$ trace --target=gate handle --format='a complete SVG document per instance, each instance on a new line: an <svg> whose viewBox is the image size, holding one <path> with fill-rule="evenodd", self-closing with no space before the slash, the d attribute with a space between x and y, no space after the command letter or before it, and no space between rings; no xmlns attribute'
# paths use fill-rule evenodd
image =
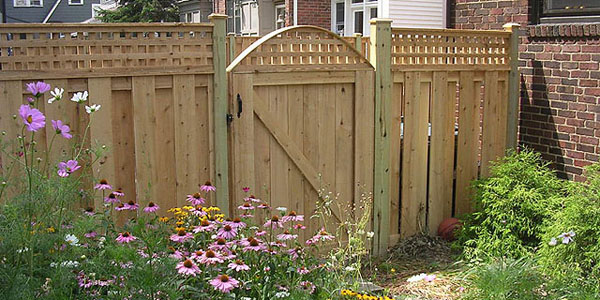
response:
<svg viewBox="0 0 600 300"><path fill-rule="evenodd" d="M237 107L238 105L237 117L240 118L242 111L243 108L242 107L243 104L242 99L240 95L241 94L237 94Z"/></svg>

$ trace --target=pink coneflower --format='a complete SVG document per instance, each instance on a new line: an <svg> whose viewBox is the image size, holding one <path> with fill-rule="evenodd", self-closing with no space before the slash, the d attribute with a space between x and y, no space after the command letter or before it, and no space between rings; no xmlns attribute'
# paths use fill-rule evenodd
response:
<svg viewBox="0 0 600 300"><path fill-rule="evenodd" d="M132 235L128 232L123 232L125 233L120 233L118 237L116 239L117 242L122 243L128 243L137 239L136 237Z"/></svg>
<svg viewBox="0 0 600 300"><path fill-rule="evenodd" d="M39 81L34 83L35 82L28 83L26 84L27 90L28 91L35 97L39 97L43 94L51 89L50 85L44 82L40 81Z"/></svg>
<svg viewBox="0 0 600 300"><path fill-rule="evenodd" d="M229 225L225 225L219 229L217 233L217 237L221 238L230 239L235 238L235 237L237 234L237 230L231 226Z"/></svg>
<svg viewBox="0 0 600 300"><path fill-rule="evenodd" d="M160 207L152 202L149 202L147 207L144 208L144 212L148 213L152 213L157 211Z"/></svg>
<svg viewBox="0 0 600 300"><path fill-rule="evenodd" d="M300 274L305 275L303 274L307 274L311 271L310 270L303 266L298 268L297 267L297 272Z"/></svg>
<svg viewBox="0 0 600 300"><path fill-rule="evenodd" d="M125 195L120 188L112 192L113 193L118 197L121 197L125 196Z"/></svg>
<svg viewBox="0 0 600 300"><path fill-rule="evenodd" d="M289 240L296 239L298 236L294 234L292 234L287 230L286 230L281 234L277 235L277 238L280 240L284 241Z"/></svg>
<svg viewBox="0 0 600 300"><path fill-rule="evenodd" d="M258 240L253 238L248 238L247 243L244 248L243 250L246 251L262 251L266 250L267 247Z"/></svg>
<svg viewBox="0 0 600 300"><path fill-rule="evenodd" d="M124 204L124 209L129 210L136 210L140 207L139 206L135 201L131 200L130 201Z"/></svg>
<svg viewBox="0 0 600 300"><path fill-rule="evenodd" d="M273 229L279 228L283 228L283 225L278 216L275 215L265 223L264 226L265 227Z"/></svg>
<svg viewBox="0 0 600 300"><path fill-rule="evenodd" d="M177 233L170 236L170 240L175 242L182 243L188 240L193 238L193 236L192 234L185 231L184 229L180 229Z"/></svg>
<svg viewBox="0 0 600 300"><path fill-rule="evenodd" d="M309 294L313 294L316 288L314 284L311 282L307 281L303 281L301 282L300 283L300 289L305 291L309 293Z"/></svg>
<svg viewBox="0 0 600 300"><path fill-rule="evenodd" d="M177 270L179 274L187 275L196 276L196 274L201 273L201 271L198 267L192 260L188 259L185 259L187 260L178 263L176 267Z"/></svg>
<svg viewBox="0 0 600 300"><path fill-rule="evenodd" d="M95 214L94 209L93 207L87 207L86 209L85 207L84 214L85 214L89 216L93 216Z"/></svg>
<svg viewBox="0 0 600 300"><path fill-rule="evenodd" d="M58 172L57 172L60 177L67 177L72 173L81 168L76 160L69 160L66 162L59 162L58 165Z"/></svg>
<svg viewBox="0 0 600 300"><path fill-rule="evenodd" d="M200 187L200 190L206 192L216 191L216 188L212 185L210 181L207 181L205 184Z"/></svg>
<svg viewBox="0 0 600 300"><path fill-rule="evenodd" d="M84 237L88 238L92 239L90 238L95 238L97 235L98 234L94 231L90 231L90 232L84 234Z"/></svg>
<svg viewBox="0 0 600 300"><path fill-rule="evenodd" d="M19 113L28 131L35 132L41 129L45 126L45 116L37 109L24 104L19 107Z"/></svg>
<svg viewBox="0 0 600 300"><path fill-rule="evenodd" d="M335 237L326 232L324 228L322 228L321 231L314 236L310 239L306 241L307 246L308 245L311 245L321 241L333 240Z"/></svg>
<svg viewBox="0 0 600 300"><path fill-rule="evenodd" d="M245 193L249 192L250 188L248 187L243 187L242 189Z"/></svg>
<svg viewBox="0 0 600 300"><path fill-rule="evenodd" d="M246 202L242 205L237 207L239 208L237 209L244 210L251 210L255 209L250 202Z"/></svg>
<svg viewBox="0 0 600 300"><path fill-rule="evenodd" d="M193 252L190 256L191 259L198 260L204 255L204 251L200 250L196 250L198 251Z"/></svg>
<svg viewBox="0 0 600 300"><path fill-rule="evenodd" d="M65 138L67 139L71 139L72 137L72 135L70 133L70 127L62 122L61 120L51 120L52 125L55 130L56 134L60 134L61 135Z"/></svg>
<svg viewBox="0 0 600 300"><path fill-rule="evenodd" d="M207 250L201 258L200 256L200 263L208 265L220 263L223 263L224 261L221 255L212 250Z"/></svg>
<svg viewBox="0 0 600 300"><path fill-rule="evenodd" d="M115 208L115 210L119 211L126 210L126 208L124 204L122 203L118 204Z"/></svg>
<svg viewBox="0 0 600 300"><path fill-rule="evenodd" d="M257 236L263 236L267 234L267 232L265 231L260 230L262 231L256 231L255 234Z"/></svg>
<svg viewBox="0 0 600 300"><path fill-rule="evenodd" d="M297 215L295 211L291 211L288 215L283 217L282 220L284 223L287 222L291 221L294 222L303 222L304 220L304 216L302 215Z"/></svg>
<svg viewBox="0 0 600 300"><path fill-rule="evenodd" d="M194 233L204 232L208 232L213 231L216 227L214 224L205 219L203 219L198 227L197 225L193 230Z"/></svg>
<svg viewBox="0 0 600 300"><path fill-rule="evenodd" d="M238 229L242 229L247 227L247 224L243 222L242 222L240 218L237 217L232 220L234 221L227 222L226 226L227 225L229 225L234 228Z"/></svg>
<svg viewBox="0 0 600 300"><path fill-rule="evenodd" d="M104 198L104 201L107 203L119 203L120 201L117 197L117 195L113 192L108 195L108 196Z"/></svg>
<svg viewBox="0 0 600 300"><path fill-rule="evenodd" d="M206 214L208 213L203 210L201 205L197 205L197 206L191 209L190 211L194 216L201 217L208 215Z"/></svg>
<svg viewBox="0 0 600 300"><path fill-rule="evenodd" d="M241 214L240 217L243 218L252 218L255 216L251 214Z"/></svg>
<svg viewBox="0 0 600 300"><path fill-rule="evenodd" d="M253 202L260 203L261 201L261 200L257 198L253 195L249 195L251 196L244 198L244 201L247 202Z"/></svg>
<svg viewBox="0 0 600 300"><path fill-rule="evenodd" d="M269 209L271 208L267 205L263 203L262 203L258 205L257 208L262 209Z"/></svg>
<svg viewBox="0 0 600 300"><path fill-rule="evenodd" d="M105 179L101 179L99 183L94 186L94 189L99 190L108 190L112 189L112 186L107 183L109 182ZM114 194L113 195L114 197Z"/></svg>
<svg viewBox="0 0 600 300"><path fill-rule="evenodd" d="M303 252L303 249L300 247L296 247L292 249L290 249L287 251L289 255L291 255L293 260L297 259Z"/></svg>
<svg viewBox="0 0 600 300"><path fill-rule="evenodd" d="M235 270L236 272L245 271L249 270L250 268L249 266L245 264L242 260L236 260L228 264L228 268L232 269L230 270Z"/></svg>
<svg viewBox="0 0 600 300"><path fill-rule="evenodd" d="M220 291L224 293L228 293L239 285L239 281L233 278L234 277L229 277L228 275L222 274L215 278L210 281L210 284L216 289L214 290Z"/></svg>
<svg viewBox="0 0 600 300"><path fill-rule="evenodd" d="M168 247L169 253L170 253L169 257L177 259L184 259L186 256L187 258L187 253L185 253L172 247Z"/></svg>
<svg viewBox="0 0 600 300"><path fill-rule="evenodd" d="M195 194L187 195L186 201L190 202L192 205L196 206L205 204L206 200L205 199L201 197L200 193L193 193Z"/></svg>
<svg viewBox="0 0 600 300"><path fill-rule="evenodd" d="M210 249L214 251L221 250L227 250L232 244L232 242L228 242L223 238L218 238L214 243L209 246Z"/></svg>

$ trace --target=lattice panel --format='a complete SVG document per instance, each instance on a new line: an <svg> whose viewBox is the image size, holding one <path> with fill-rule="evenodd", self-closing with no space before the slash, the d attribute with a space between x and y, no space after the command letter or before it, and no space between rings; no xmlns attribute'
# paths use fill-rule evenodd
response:
<svg viewBox="0 0 600 300"><path fill-rule="evenodd" d="M173 23L169 24L74 24L0 25L0 69L4 71L49 71L53 70L67 72L71 70L105 70L119 68L134 68L173 66L212 66L212 24L184 24Z"/></svg>
<svg viewBox="0 0 600 300"><path fill-rule="evenodd" d="M297 28L284 29L262 39L258 46L254 45L247 49L246 53L241 53L241 59L236 65L235 70L251 70L270 69L277 71L273 66L303 69L339 69L372 68L369 63L352 45L341 38L323 29L305 26Z"/></svg>
<svg viewBox="0 0 600 300"><path fill-rule="evenodd" d="M392 59L391 64L393 69L404 69L408 67L420 69L451 65L477 69L508 69L510 60L509 53L509 46L510 32L498 31L482 31L417 29L392 29Z"/></svg>

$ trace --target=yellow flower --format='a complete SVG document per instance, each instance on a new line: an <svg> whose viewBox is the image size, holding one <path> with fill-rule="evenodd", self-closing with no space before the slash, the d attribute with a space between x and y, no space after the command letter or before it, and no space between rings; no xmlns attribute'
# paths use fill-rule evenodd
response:
<svg viewBox="0 0 600 300"><path fill-rule="evenodd" d="M191 206L184 206L181 208L188 211L193 209L193 207Z"/></svg>
<svg viewBox="0 0 600 300"><path fill-rule="evenodd" d="M391 268L390 272L393 273L395 273L397 271L393 268Z"/></svg>
<svg viewBox="0 0 600 300"><path fill-rule="evenodd" d="M55 228L51 226L46 229L47 231L47 232L51 233L55 232Z"/></svg>
<svg viewBox="0 0 600 300"><path fill-rule="evenodd" d="M185 231L186 228L184 227L176 227L175 230L177 232L181 231L179 230Z"/></svg>
<svg viewBox="0 0 600 300"><path fill-rule="evenodd" d="M159 220L162 222L167 222L169 219L169 217L161 217Z"/></svg>
<svg viewBox="0 0 600 300"><path fill-rule="evenodd" d="M176 207L172 208L171 208L167 211L170 212L176 212L181 211L181 209Z"/></svg>
<svg viewBox="0 0 600 300"><path fill-rule="evenodd" d="M184 222L182 221L177 221L176 224L178 226L180 226L184 224Z"/></svg>

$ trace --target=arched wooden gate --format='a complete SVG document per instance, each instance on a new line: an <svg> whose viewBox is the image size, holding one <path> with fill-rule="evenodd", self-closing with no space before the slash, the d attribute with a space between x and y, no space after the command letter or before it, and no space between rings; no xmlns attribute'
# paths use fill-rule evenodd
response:
<svg viewBox="0 0 600 300"><path fill-rule="evenodd" d="M237 207L245 196L241 188L248 185L256 196L270 203L273 207L284 206L304 214L308 218L314 210L320 189L337 196L336 202L332 204L335 220L344 219L363 192L367 194L373 191L374 131L374 70L368 60L338 36L321 28L310 26L296 26L278 30L258 40L237 57L228 67L230 94L230 129L231 207ZM309 229L314 231L318 225L313 221Z"/></svg>

